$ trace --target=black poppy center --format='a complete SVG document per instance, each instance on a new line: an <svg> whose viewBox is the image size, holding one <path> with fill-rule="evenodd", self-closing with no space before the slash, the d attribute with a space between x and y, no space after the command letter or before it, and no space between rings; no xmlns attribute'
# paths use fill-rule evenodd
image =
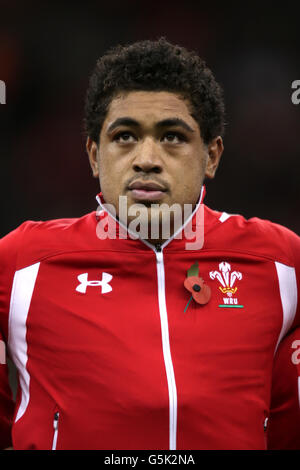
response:
<svg viewBox="0 0 300 470"><path fill-rule="evenodd" d="M193 290L197 292L199 292L201 289L200 285L196 284L193 285Z"/></svg>

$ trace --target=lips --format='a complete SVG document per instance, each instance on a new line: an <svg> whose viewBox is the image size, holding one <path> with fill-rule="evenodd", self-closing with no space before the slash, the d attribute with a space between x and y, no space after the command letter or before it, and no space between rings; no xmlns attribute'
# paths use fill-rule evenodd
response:
<svg viewBox="0 0 300 470"><path fill-rule="evenodd" d="M153 191L160 191L165 192L166 190L166 188L155 182L145 182L137 181L135 182L130 184L129 187L130 190L134 190Z"/></svg>
<svg viewBox="0 0 300 470"><path fill-rule="evenodd" d="M146 200L150 201L159 200L162 198L167 190L162 186L158 183L154 182L148 182L136 181L130 184L128 188L132 192L132 196L137 200Z"/></svg>

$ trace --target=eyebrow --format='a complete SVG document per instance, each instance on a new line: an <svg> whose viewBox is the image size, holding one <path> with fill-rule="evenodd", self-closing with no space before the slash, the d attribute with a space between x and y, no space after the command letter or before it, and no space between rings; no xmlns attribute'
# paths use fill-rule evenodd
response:
<svg viewBox="0 0 300 470"><path fill-rule="evenodd" d="M178 126L184 128L186 131L191 132L195 132L195 130L190 127L185 121L179 118L167 118L156 123L154 127L161 128L171 127ZM114 122L110 124L107 130L108 135L109 134L116 128L120 126L126 126L141 127L140 123L134 119L129 117L119 117L121 118L117 118Z"/></svg>

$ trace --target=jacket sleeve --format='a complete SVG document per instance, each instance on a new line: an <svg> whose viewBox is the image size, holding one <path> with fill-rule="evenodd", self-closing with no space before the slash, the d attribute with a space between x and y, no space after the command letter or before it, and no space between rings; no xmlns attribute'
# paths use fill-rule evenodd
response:
<svg viewBox="0 0 300 470"><path fill-rule="evenodd" d="M0 449L11 446L11 429L13 420L15 404L13 400L12 393L9 383L8 368L6 361L7 354L9 357L8 338L8 330L10 303L14 274L16 269L17 257L21 235L25 224L22 224L20 227L4 237L0 239Z"/></svg>
<svg viewBox="0 0 300 470"><path fill-rule="evenodd" d="M5 344L0 334L0 449L3 449L12 445L11 436L11 429L14 410L14 402L12 396L12 392L9 385L8 374L8 368L6 362Z"/></svg>
<svg viewBox="0 0 300 470"><path fill-rule="evenodd" d="M282 245L285 250L289 249L290 257L290 261L289 265L294 268L295 281L291 287L290 292L291 302L295 302L295 315L294 320L289 330L281 341L274 356L271 393L270 411L267 435L268 449L272 449L277 450L300 449L300 239L298 235L285 228L282 234Z"/></svg>
<svg viewBox="0 0 300 470"><path fill-rule="evenodd" d="M300 329L299 327L282 340L277 350L274 361L270 412L267 435L268 449L273 450L293 450L300 449Z"/></svg>

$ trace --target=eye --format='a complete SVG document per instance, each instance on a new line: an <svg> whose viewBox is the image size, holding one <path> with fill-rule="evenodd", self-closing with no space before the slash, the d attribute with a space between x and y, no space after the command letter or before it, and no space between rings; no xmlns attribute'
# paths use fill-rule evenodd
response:
<svg viewBox="0 0 300 470"><path fill-rule="evenodd" d="M165 139L167 143L174 143L174 144L186 141L186 139L184 135L178 132L167 132L163 137L162 141L163 140Z"/></svg>
<svg viewBox="0 0 300 470"><path fill-rule="evenodd" d="M122 131L124 132L120 132L114 136L113 140L119 143L132 143L135 138L133 134L131 132L127 131Z"/></svg>

